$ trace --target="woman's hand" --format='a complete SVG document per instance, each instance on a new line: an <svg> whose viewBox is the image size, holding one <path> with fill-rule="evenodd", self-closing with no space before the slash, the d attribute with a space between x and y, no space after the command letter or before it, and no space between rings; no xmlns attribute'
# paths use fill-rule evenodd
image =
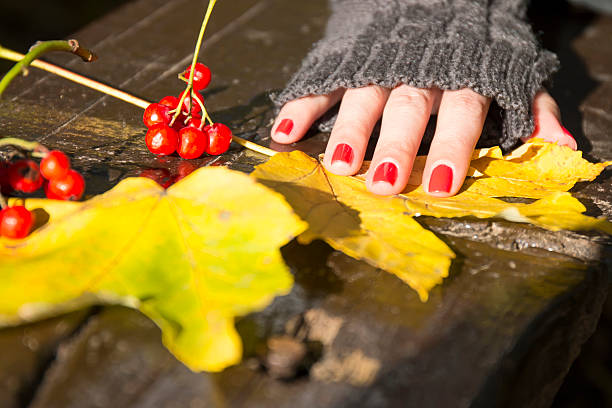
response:
<svg viewBox="0 0 612 408"><path fill-rule="evenodd" d="M389 195L400 193L407 184L414 160L431 114L438 114L437 125L424 170L422 182L425 191L434 196L445 197L457 194L464 181L474 148L480 136L490 103L489 99L467 88L453 91L444 91L437 89L421 89L403 85L390 89L372 85L362 88L338 90L328 95L310 96L290 101L283 106L272 128L272 138L275 142L285 144L296 142L301 139L317 118L341 100L340 109L325 152L324 165L330 172L340 175L352 175L357 173L363 161L369 138L377 121L382 117L381 130L370 168L365 176L368 190L376 194ZM536 95L532 106L536 127L531 137L537 137L576 149L576 142L566 129L561 126L558 105L547 92L541 91Z"/></svg>

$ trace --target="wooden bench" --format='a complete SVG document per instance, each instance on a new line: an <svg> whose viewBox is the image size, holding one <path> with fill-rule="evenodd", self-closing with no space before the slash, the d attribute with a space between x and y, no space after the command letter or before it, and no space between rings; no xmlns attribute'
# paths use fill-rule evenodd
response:
<svg viewBox="0 0 612 408"><path fill-rule="evenodd" d="M611 246L608 238L600 235L548 231L501 221L421 219L422 223L439 234L458 254L449 279L434 290L428 303L421 303L413 291L393 276L336 252L320 241L304 247L292 242L282 252L295 274L296 285L290 295L278 299L264 311L240 319L237 325L245 343L245 362L218 374L192 373L172 357L161 344L159 330L138 312L118 307L96 308L25 326L0 330L0 407L384 407L548 407L582 345L595 328L609 284ZM236 0L218 2L200 58L212 68L215 82L204 94L213 118L229 124L236 133L267 145L273 112L266 94L282 87L324 27L328 13L326 1ZM32 68L30 76L16 80L0 102L0 134L37 140L71 154L74 166L86 174L89 195L106 191L122 178L149 168L165 168L174 173L181 160L175 157L160 160L149 153L144 144L142 110ZM99 61L89 66L62 55L49 57L52 61L152 101L182 90L176 74L189 64L205 3L183 0L136 0L87 26L73 37L99 54ZM599 47L612 37L612 17L590 19L566 14L567 29L556 33L562 61L571 61L558 76L555 93L582 148L594 159L612 157L609 132L612 127L612 48ZM268 338L281 338L278 353L291 349L293 342L283 349L283 335L308 346L314 361L291 380L278 379L278 370L261 351ZM578 194L594 213L612 218L612 184L608 170L597 182L577 187ZM195 160L196 165L222 164L247 172L266 158L235 146L222 157ZM295 146L314 154L323 151L327 135L316 134ZM588 25L588 36L580 31Z"/></svg>

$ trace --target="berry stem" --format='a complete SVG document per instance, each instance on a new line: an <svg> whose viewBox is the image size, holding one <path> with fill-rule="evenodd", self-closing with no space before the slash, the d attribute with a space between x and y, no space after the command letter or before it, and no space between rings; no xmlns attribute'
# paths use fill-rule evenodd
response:
<svg viewBox="0 0 612 408"><path fill-rule="evenodd" d="M204 33L213 10L216 0L209 0L208 7L203 21L201 27L195 49L194 54L192 61L189 79L188 85L192 87L195 72L195 68L201 47Z"/></svg>
<svg viewBox="0 0 612 408"><path fill-rule="evenodd" d="M194 97L190 94L193 92L193 81L195 72L195 68L203 40L204 33L213 10L216 0L209 0L209 2L205 16L202 23L196 44L192 61L190 73L185 90L179 99L178 108L173 117L169 125L172 126L177 118L181 113L184 101L187 95L191 95L190 102L190 106L188 106L188 112L191 112ZM203 112L207 120L209 120L211 124L213 123L205 109L202 106Z"/></svg>
<svg viewBox="0 0 612 408"><path fill-rule="evenodd" d="M31 66L41 69L95 90L136 106L145 109L152 103L150 102L91 79L44 61L36 60L31 63ZM235 135L232 135L232 141L250 150L258 152L267 156L273 156L278 152L257 144ZM24 57L23 55L0 46L0 58L17 61ZM212 122L208 113L205 113L207 120Z"/></svg>
<svg viewBox="0 0 612 408"><path fill-rule="evenodd" d="M149 103L141 99L124 92L111 87L70 71L47 62L39 60L33 60L30 65L43 70L54 74L79 84L85 86L129 103L142 108L145 110ZM0 58L15 61L19 61L24 58L24 55L0 46Z"/></svg>
<svg viewBox="0 0 612 408"><path fill-rule="evenodd" d="M203 102L198 98L195 98L195 99L201 108L204 117L209 123L211 125L214 123L208 113L205 107ZM192 100L194 99L192 96Z"/></svg>
<svg viewBox="0 0 612 408"><path fill-rule="evenodd" d="M5 198L0 191L0 209L4 209L9 206Z"/></svg>
<svg viewBox="0 0 612 408"><path fill-rule="evenodd" d="M31 151L33 157L43 157L50 151L45 146L37 142L33 141L28 141L16 138L6 137L8 138L0 138L0 147L7 146L14 146L26 151Z"/></svg>
<svg viewBox="0 0 612 408"><path fill-rule="evenodd" d="M52 51L63 51L70 52L82 58L86 62L92 62L96 60L97 56L85 48L81 47L76 40L69 40L67 41L61 40L53 41L38 42L32 46L27 54L21 57L18 61L4 76L0 82L0 96L2 94L11 81L21 73L25 69L37 58L44 53ZM10 51L0 46L0 51Z"/></svg>

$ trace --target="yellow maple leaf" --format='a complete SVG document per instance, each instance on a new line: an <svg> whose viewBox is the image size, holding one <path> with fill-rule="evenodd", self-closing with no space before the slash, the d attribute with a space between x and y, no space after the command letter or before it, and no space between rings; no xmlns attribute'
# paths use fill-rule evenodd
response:
<svg viewBox="0 0 612 408"><path fill-rule="evenodd" d="M375 196L366 190L365 184L356 178L339 176L327 172L318 161L299 151L277 154L264 164L257 166L252 176L265 185L282 194L300 217L309 223L309 228L297 239L305 244L315 239L323 239L333 247L355 258L360 259L396 275L417 291L422 300L427 301L429 290L448 276L448 270L455 253L431 232L423 228L411 217L405 215L406 209L402 200L392 197Z"/></svg>
<svg viewBox="0 0 612 408"><path fill-rule="evenodd" d="M459 193L453 197L443 198L434 198L425 193L420 184L420 178L409 184L399 196L405 199L406 211L415 216L424 215L447 218L473 216L479 218L502 218L510 221L530 223L555 231L563 229L574 230L585 230L598 229L607 233L612 233L612 225L609 221L584 215L586 208L568 192L579 181L593 181L612 161L592 163L582 158L582 152L573 150L567 147L536 140L523 145L506 156L501 156L501 151L496 148L476 150L473 154L469 173L474 177L468 177ZM500 197L523 198L537 198L541 199L530 204L520 203L509 203L496 198ZM416 173L422 175L427 156L418 156L414 165ZM369 163L365 163L357 177L362 180Z"/></svg>
<svg viewBox="0 0 612 408"><path fill-rule="evenodd" d="M157 323L162 330L163 343L192 370L218 371L241 360L241 341L234 327L234 317L265 307L277 295L286 294L292 286L293 281L278 249L305 228L281 196L256 183L248 175L218 167L207 167L197 171L166 190L147 178L125 179L109 192L82 203L28 199L25 206L50 215L50 222L23 240L0 239L0 325L14 324L96 303L112 303L137 308Z"/></svg>
<svg viewBox="0 0 612 408"><path fill-rule="evenodd" d="M492 197L510 197L541 198L553 192L568 191L578 182L594 180L612 161L597 163L592 163L584 159L581 151L574 151L567 147L535 139L531 142L523 145L504 157L482 157L472 161L470 166L482 176L475 179L468 179L465 188L473 192Z"/></svg>
<svg viewBox="0 0 612 408"><path fill-rule="evenodd" d="M305 243L318 238L324 240L337 249L396 275L418 292L422 300L426 300L430 290L447 276L453 252L433 234L420 226L412 217L423 215L438 217L455 217L502 218L510 221L531 223L552 230L568 229L573 230L597 229L612 234L612 225L609 221L584 215L586 208L567 191L578 181L593 180L610 162L594 164L582 159L581 153L567 148L535 141L504 157L498 147L474 151L468 180L459 194L448 198L435 198L425 193L419 185L427 157L419 156L415 161L409 184L402 194L392 197L378 197L366 191L363 174L370 163L365 163L357 177L336 176L326 171L319 161L300 152L280 153L256 168L252 175L267 186L284 195L299 216L309 223L309 229L297 238ZM510 203L494 197L542 198L532 203ZM557 174L554 170L560 166L572 167Z"/></svg>

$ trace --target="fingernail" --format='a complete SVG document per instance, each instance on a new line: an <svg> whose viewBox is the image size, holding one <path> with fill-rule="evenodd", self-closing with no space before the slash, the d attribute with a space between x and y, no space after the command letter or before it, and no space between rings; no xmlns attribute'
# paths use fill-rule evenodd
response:
<svg viewBox="0 0 612 408"><path fill-rule="evenodd" d="M571 133L564 127L562 127L562 129L565 135L568 136L574 140L575 140L575 139Z"/></svg>
<svg viewBox="0 0 612 408"><path fill-rule="evenodd" d="M431 174L428 188L430 193L435 192L443 192L447 193L450 192L452 185L453 173L452 168L444 164L440 164L435 167Z"/></svg>
<svg viewBox="0 0 612 408"><path fill-rule="evenodd" d="M388 183L392 185L396 182L398 175L398 171L397 167L394 163L390 162L385 162L378 165L373 176L372 181L374 183L380 182L384 182Z"/></svg>
<svg viewBox="0 0 612 408"><path fill-rule="evenodd" d="M350 165L352 163L354 156L352 148L347 144L338 144L336 147L331 160L332 166L336 162L340 161Z"/></svg>
<svg viewBox="0 0 612 408"><path fill-rule="evenodd" d="M292 120L290 119L283 119L277 127L275 133L281 133L288 136L291 132L293 128L294 124Z"/></svg>
<svg viewBox="0 0 612 408"><path fill-rule="evenodd" d="M574 137L573 136L566 128L562 126L562 130L566 136L570 137L571 138L573 142L569 147L575 150L577 149L577 143Z"/></svg>

